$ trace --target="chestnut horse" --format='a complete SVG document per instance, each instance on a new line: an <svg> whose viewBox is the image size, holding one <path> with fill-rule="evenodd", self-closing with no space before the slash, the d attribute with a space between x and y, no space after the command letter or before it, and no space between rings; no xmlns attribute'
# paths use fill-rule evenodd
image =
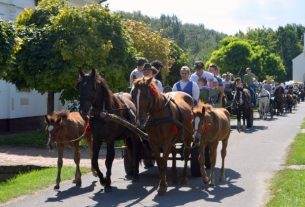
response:
<svg viewBox="0 0 305 207"><path fill-rule="evenodd" d="M73 182L78 186L82 185L81 184L80 160L80 149L79 144L80 140L84 137L87 143L89 152L90 158L92 157L92 140L91 133L85 133L85 129L86 123L78 112L60 111L55 113L54 111L52 115L46 115L45 118L46 126L45 131L48 138L48 144L49 149L53 150L53 144L55 143L57 144L58 158L57 164L58 168L56 183L54 189L59 189L59 186L61 178L61 169L63 165L63 152L65 146L72 148L74 153L74 161L76 165L76 169L75 178ZM95 172L91 166L92 174L96 176Z"/></svg>
<svg viewBox="0 0 305 207"><path fill-rule="evenodd" d="M222 162L220 181L224 182L225 178L225 174L224 163L226 155L226 150L230 133L231 128L230 123L230 115L228 111L224 108L213 108L210 104L205 104L200 101L197 108L193 110L194 114L195 132L194 137L196 141L200 140L200 150L198 159L200 164L200 170L204 184L214 186L214 173L216 161L217 153L217 147L219 142L222 141L222 148L221 152ZM204 167L205 159L205 151L207 145L210 151L209 153L210 157L211 165L210 176L208 176Z"/></svg>
<svg viewBox="0 0 305 207"><path fill-rule="evenodd" d="M93 151L92 164L100 180L100 184L104 186L105 192L109 192L111 189L111 171L115 153L114 144L115 140L125 139L127 148L127 152L131 153L128 157L132 158L131 164L133 169L132 175L134 180L138 180L140 153L139 155L140 144L140 140L137 135L125 127L101 116L101 112L107 112L115 115L131 123L135 123L135 106L131 100L130 94L126 93L117 93L113 94L105 80L93 69L90 74L86 74L80 70L80 79L78 83L78 88L80 95L80 111L82 116L86 116L90 113L90 117L89 121L93 137ZM107 151L105 164L107 169L105 178L101 171L100 171L98 162L99 152L103 141L105 141L107 146Z"/></svg>
<svg viewBox="0 0 305 207"><path fill-rule="evenodd" d="M180 142L184 143L184 166L182 182L185 182L187 178L187 163L189 159L191 147L193 128L192 119L193 121L193 115L192 111L193 101L192 97L183 92L169 92L164 94L159 92L152 78L143 77L135 80L133 84L135 84L131 92L132 96L132 99L136 105L137 110L136 117L137 124L141 129L145 129L149 136L149 144L158 166L160 175L160 180L158 190L159 194L166 193L168 185L166 179L167 163L169 154L172 152L173 156L173 180L175 180L177 176L175 162L175 143ZM160 155L161 151L163 154L162 159Z"/></svg>

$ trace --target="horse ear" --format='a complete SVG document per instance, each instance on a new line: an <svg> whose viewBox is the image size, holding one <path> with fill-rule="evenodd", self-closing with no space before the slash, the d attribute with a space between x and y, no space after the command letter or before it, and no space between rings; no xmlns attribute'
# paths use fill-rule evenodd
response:
<svg viewBox="0 0 305 207"><path fill-rule="evenodd" d="M48 115L45 115L44 119L45 117L45 123L49 124L50 120L49 122L49 118Z"/></svg>

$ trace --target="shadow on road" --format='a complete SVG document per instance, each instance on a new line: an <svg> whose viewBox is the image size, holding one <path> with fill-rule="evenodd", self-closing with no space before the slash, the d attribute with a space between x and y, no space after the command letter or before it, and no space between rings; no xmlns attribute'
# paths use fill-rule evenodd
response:
<svg viewBox="0 0 305 207"><path fill-rule="evenodd" d="M204 190L202 180L200 177L194 178L190 177L186 185L172 185L171 179L171 173L169 168L168 175L168 185L169 183L168 192L164 195L158 195L156 191L159 180L158 172L156 167L155 167L140 173L140 180L129 184L126 189L120 189L113 187L112 193L104 193L102 190L95 194L92 198L97 203L96 206L111 204L111 206L133 206L137 204L145 206L147 205L152 206L181 206L188 203L203 199L210 202L221 202L224 198L233 196L244 191L241 187L239 187L234 184L241 176L239 173L231 169L226 169L226 182L221 185L218 181L220 174L220 169L216 167L215 174L215 178L216 186ZM178 168L181 175L182 168Z"/></svg>

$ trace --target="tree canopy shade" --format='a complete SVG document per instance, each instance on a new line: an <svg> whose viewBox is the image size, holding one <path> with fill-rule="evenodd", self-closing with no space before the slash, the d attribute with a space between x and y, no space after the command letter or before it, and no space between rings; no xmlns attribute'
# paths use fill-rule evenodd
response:
<svg viewBox="0 0 305 207"><path fill-rule="evenodd" d="M6 22L0 18L0 78L5 78L6 74L6 71L12 56L14 46L15 42L16 32L15 34L15 29L12 24Z"/></svg>
<svg viewBox="0 0 305 207"><path fill-rule="evenodd" d="M245 39L234 37L229 37L221 40L222 47L219 49L213 52L211 58L207 62L207 64L212 63L216 63L220 68L221 73L230 72L237 76L244 76L246 67L251 67L253 72L257 75L260 80L266 79L267 76L272 76L277 80L282 82L285 78L286 72L283 64L279 56L273 53L270 53L264 46L256 44L256 42Z"/></svg>
<svg viewBox="0 0 305 207"><path fill-rule="evenodd" d="M73 99L77 94L74 89L78 76L78 70L88 71L94 68L104 75L108 83L114 91L122 90L127 88L128 84L127 78L131 68L135 63L135 53L131 46L130 38L121 24L121 19L116 15L110 13L108 9L97 4L93 4L80 8L76 8L65 4L63 0L57 0L58 4L50 3L51 1L43 0L39 2L37 9L25 10L18 18L16 22L19 34L21 38L20 47L16 54L16 67L10 71L10 80L20 87L26 87L37 90L42 93L49 92L62 92L62 99Z"/></svg>

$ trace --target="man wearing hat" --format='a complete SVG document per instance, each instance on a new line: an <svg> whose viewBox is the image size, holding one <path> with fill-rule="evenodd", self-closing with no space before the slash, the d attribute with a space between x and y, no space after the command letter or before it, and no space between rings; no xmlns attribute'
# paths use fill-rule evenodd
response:
<svg viewBox="0 0 305 207"><path fill-rule="evenodd" d="M148 62L147 61L145 58L139 58L137 62L137 68L136 68L131 72L130 77L130 85L132 88L133 82L134 80L140 77L143 77L143 72L144 64Z"/></svg>
<svg viewBox="0 0 305 207"><path fill-rule="evenodd" d="M159 80L155 79L155 77L159 72L155 67L148 63L146 63L144 64L143 73L144 77L153 77L153 80L156 85L161 93L163 92L163 88L162 84Z"/></svg>

